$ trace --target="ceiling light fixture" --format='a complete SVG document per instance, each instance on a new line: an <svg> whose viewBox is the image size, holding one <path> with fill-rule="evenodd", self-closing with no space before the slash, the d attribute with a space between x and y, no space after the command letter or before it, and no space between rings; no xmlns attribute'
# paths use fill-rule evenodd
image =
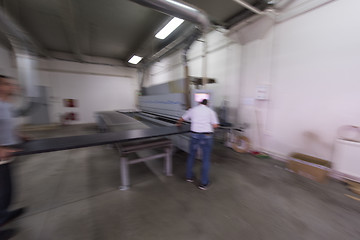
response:
<svg viewBox="0 0 360 240"><path fill-rule="evenodd" d="M138 64L142 59L143 58L135 55L133 56L132 57L128 62L132 64Z"/></svg>
<svg viewBox="0 0 360 240"><path fill-rule="evenodd" d="M184 22L184 20L179 18L174 17L170 22L155 35L156 38L160 39L164 39L169 35L178 27Z"/></svg>

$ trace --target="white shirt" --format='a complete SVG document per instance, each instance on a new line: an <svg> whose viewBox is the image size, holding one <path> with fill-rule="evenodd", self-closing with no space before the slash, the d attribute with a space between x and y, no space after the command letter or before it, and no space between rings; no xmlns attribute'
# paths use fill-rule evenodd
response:
<svg viewBox="0 0 360 240"><path fill-rule="evenodd" d="M210 108L205 105L201 104L199 104L199 105L188 110L182 117L183 119L187 121L191 120L191 131L199 133L212 132L213 132L213 124L219 124L219 121L216 113Z"/></svg>

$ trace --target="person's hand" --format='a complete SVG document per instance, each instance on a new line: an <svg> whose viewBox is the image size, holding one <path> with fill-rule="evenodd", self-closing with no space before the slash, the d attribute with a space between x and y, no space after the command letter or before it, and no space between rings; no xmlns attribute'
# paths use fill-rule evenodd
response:
<svg viewBox="0 0 360 240"><path fill-rule="evenodd" d="M180 125L181 127L183 120L184 122L183 118L180 118L176 123L175 125L179 127Z"/></svg>
<svg viewBox="0 0 360 240"><path fill-rule="evenodd" d="M7 160L12 154L13 153L18 151L20 150L4 147L0 147L0 162L3 161Z"/></svg>
<svg viewBox="0 0 360 240"><path fill-rule="evenodd" d="M18 134L18 136L23 142L27 142L31 140L32 139L34 138L29 135L22 134Z"/></svg>

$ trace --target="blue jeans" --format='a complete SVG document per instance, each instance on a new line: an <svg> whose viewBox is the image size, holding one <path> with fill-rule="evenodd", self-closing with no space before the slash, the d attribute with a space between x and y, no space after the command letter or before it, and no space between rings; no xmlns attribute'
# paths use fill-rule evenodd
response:
<svg viewBox="0 0 360 240"><path fill-rule="evenodd" d="M202 159L201 180L201 184L206 185L209 183L209 175L211 151L213 142L213 136L210 134L205 134L191 133L191 139L189 151L189 155L187 161L186 174L186 178L191 180L194 176L192 170L194 163L195 158L198 148L200 147L202 151Z"/></svg>

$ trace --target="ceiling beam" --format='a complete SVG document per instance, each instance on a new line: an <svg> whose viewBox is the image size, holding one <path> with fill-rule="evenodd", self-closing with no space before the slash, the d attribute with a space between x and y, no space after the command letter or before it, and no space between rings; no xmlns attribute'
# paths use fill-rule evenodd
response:
<svg viewBox="0 0 360 240"><path fill-rule="evenodd" d="M250 4L245 1L241 0L232 0L235 2L241 5L247 9L253 12L254 13L261 15L262 15L266 12L260 10L260 9L257 8Z"/></svg>
<svg viewBox="0 0 360 240"><path fill-rule="evenodd" d="M244 6L242 7L244 7L241 11L225 20L224 28L228 29L241 22L247 19L248 19L256 14L255 12L251 10ZM253 3L251 4L252 8L258 11L264 12L265 10L269 5L263 0L257 0ZM234 2L240 3L238 1L234 0Z"/></svg>

